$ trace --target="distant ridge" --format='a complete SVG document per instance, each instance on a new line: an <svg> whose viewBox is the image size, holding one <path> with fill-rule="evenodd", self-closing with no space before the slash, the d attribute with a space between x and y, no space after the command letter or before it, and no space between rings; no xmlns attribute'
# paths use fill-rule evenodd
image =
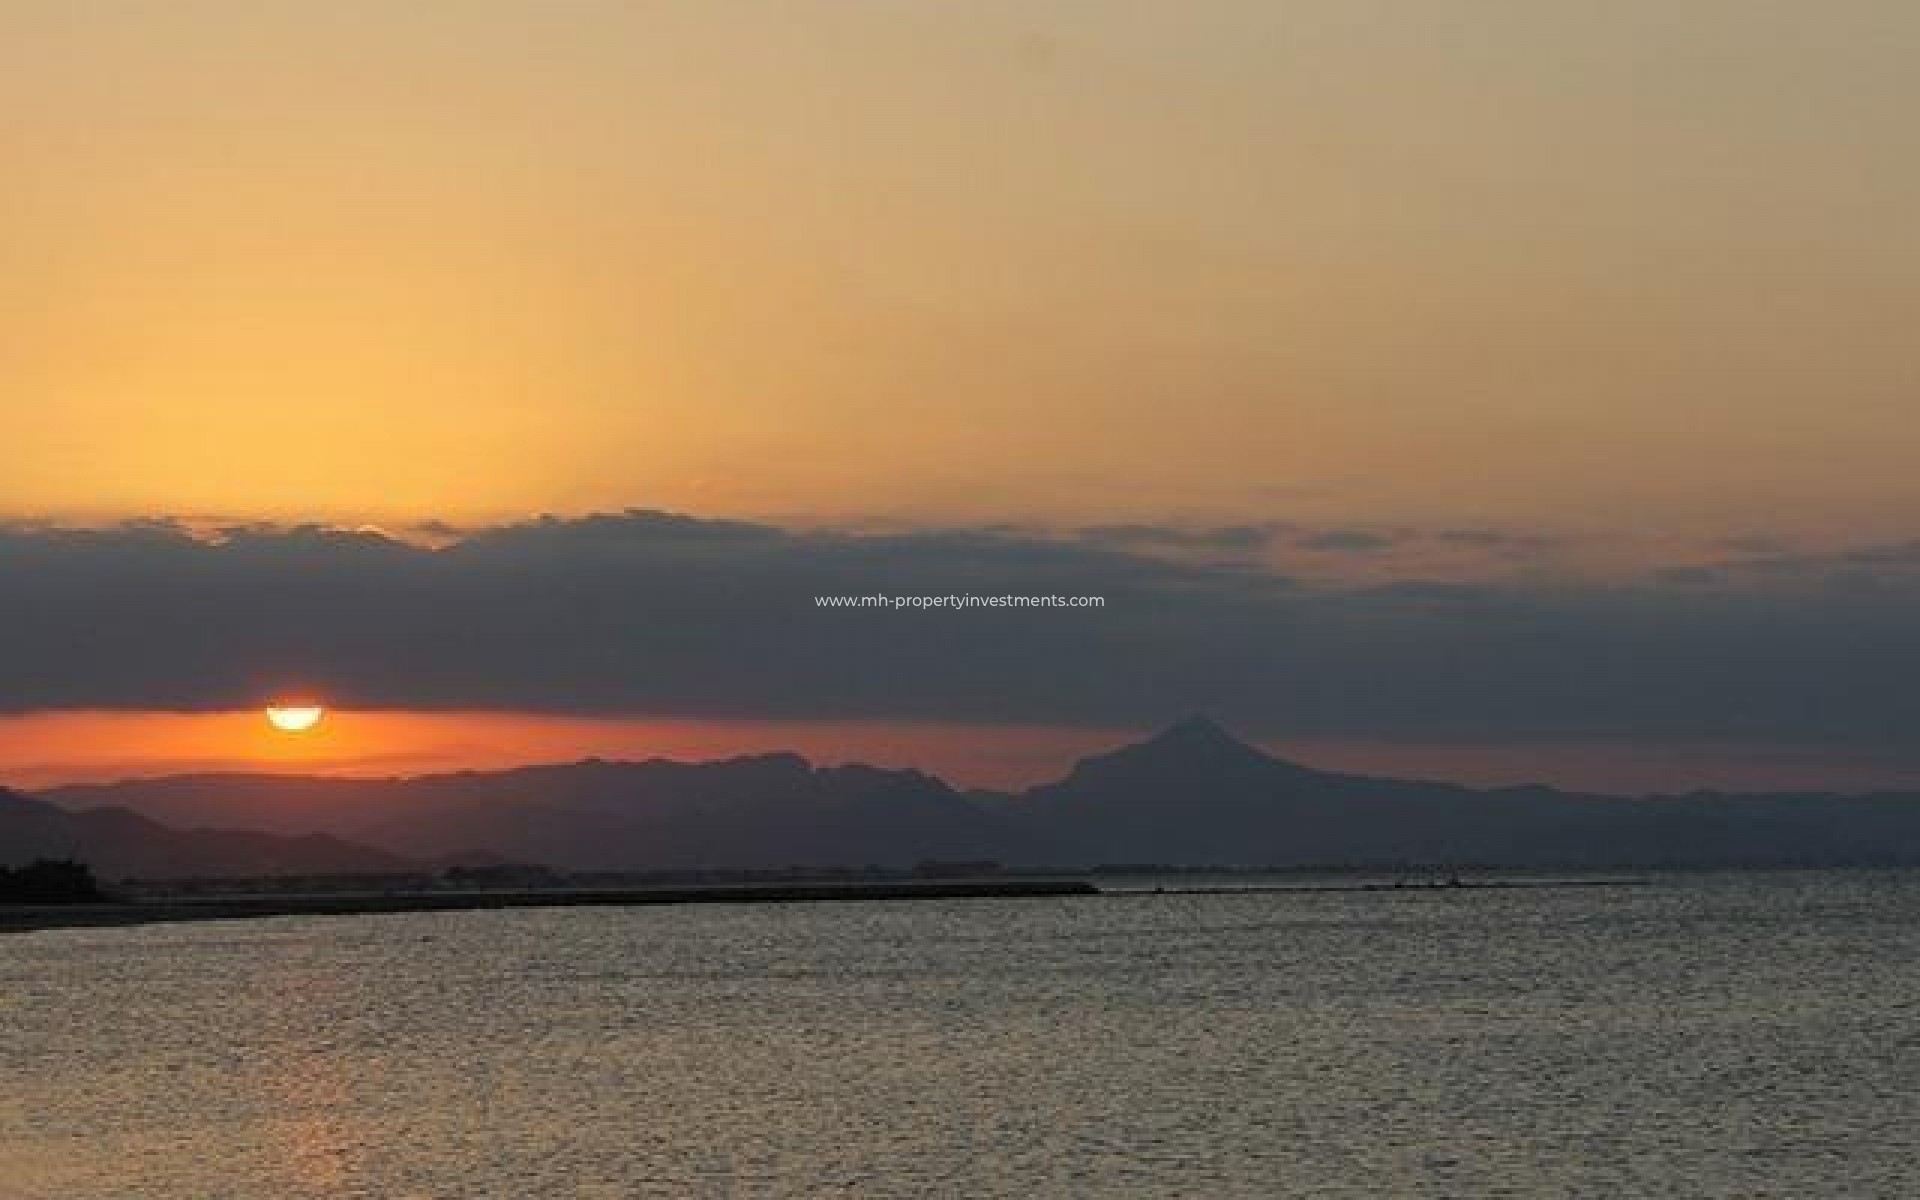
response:
<svg viewBox="0 0 1920 1200"><path fill-rule="evenodd" d="M290 838L246 829L174 829L125 808L107 807L73 811L0 788L0 863L15 865L38 858L76 858L89 864L103 879L367 874L405 871L419 866L400 856L315 832Z"/></svg>
<svg viewBox="0 0 1920 1200"><path fill-rule="evenodd" d="M1536 787L1485 789L1321 771L1271 756L1206 717L1190 717L1145 739L1078 761L1062 779L1017 794L963 793L923 772L862 766L816 767L796 754L774 753L703 763L607 760L394 779L335 779L280 775L197 775L53 789L44 795L70 810L120 806L169 825L247 829L282 835L324 834L410 859L484 852L571 869L626 869L902 865L933 859L1072 866L1122 862L1202 866L1485 865L1582 866L1920 864L1920 796L1706 795L1629 800Z"/></svg>

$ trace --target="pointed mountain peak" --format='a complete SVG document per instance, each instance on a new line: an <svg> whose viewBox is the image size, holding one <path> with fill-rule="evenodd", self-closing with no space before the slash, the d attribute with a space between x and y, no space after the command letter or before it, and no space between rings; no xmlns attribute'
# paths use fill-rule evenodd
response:
<svg viewBox="0 0 1920 1200"><path fill-rule="evenodd" d="M1196 714L1176 722L1147 739L1122 750L1137 757L1186 763L1276 762L1258 748L1239 738L1211 718Z"/></svg>
<svg viewBox="0 0 1920 1200"><path fill-rule="evenodd" d="M1132 758L1191 763L1257 762L1271 764L1280 762L1257 747L1243 740L1209 717L1194 715L1179 721L1144 740L1124 747L1115 752Z"/></svg>
<svg viewBox="0 0 1920 1200"><path fill-rule="evenodd" d="M1237 738L1217 722L1206 716L1195 714L1172 724L1142 743L1147 745L1252 749L1248 744Z"/></svg>
<svg viewBox="0 0 1920 1200"><path fill-rule="evenodd" d="M1179 721L1148 738L1081 761L1072 773L1077 776L1146 773L1198 781L1219 771L1264 770L1287 765L1233 735L1215 721L1200 715Z"/></svg>

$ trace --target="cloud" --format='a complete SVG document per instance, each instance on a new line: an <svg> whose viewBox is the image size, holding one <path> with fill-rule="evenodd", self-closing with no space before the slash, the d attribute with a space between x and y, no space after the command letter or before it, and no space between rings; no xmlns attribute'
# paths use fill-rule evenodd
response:
<svg viewBox="0 0 1920 1200"><path fill-rule="evenodd" d="M1669 573L1691 574L1690 582L1744 583L1780 587L1821 587L1878 588L1920 580L1920 539L1802 550L1777 540L1753 537L1722 544L1722 548L1736 552L1734 557L1674 569Z"/></svg>
<svg viewBox="0 0 1920 1200"><path fill-rule="evenodd" d="M1352 529L1333 529L1307 534L1297 539L1294 544L1300 548L1315 551L1349 553L1373 553L1394 548L1401 539L1380 532Z"/></svg>
<svg viewBox="0 0 1920 1200"><path fill-rule="evenodd" d="M1443 529L1432 534L1430 539L1439 544L1476 548L1490 553L1519 557L1533 556L1551 552L1564 546L1567 539L1547 535L1481 528L1465 529Z"/></svg>
<svg viewBox="0 0 1920 1200"><path fill-rule="evenodd" d="M1480 528L1432 530L1400 527L1313 526L1282 521L1225 524L1164 525L1140 523L1087 526L1072 532L1075 538L1087 544L1198 563L1221 565L1262 563L1306 577L1347 580L1391 578L1398 574L1438 577L1468 577L1494 570L1537 567L1568 548L1570 539L1542 534ZM1046 530L1033 527L1004 527L1003 532L1045 537Z"/></svg>
<svg viewBox="0 0 1920 1200"><path fill-rule="evenodd" d="M999 528L853 534L635 512L468 530L443 543L417 544L371 530L235 525L211 535L161 521L85 531L21 525L0 528L0 711L92 707L207 710L254 706L275 693L310 688L343 705L756 718L867 718L1137 726L1204 709L1258 734L1438 737L1705 736L1767 741L1898 744L1920 730L1918 552L1894 546L1616 585L1393 580L1362 585L1303 581L1251 563L1206 563L1139 549L1152 534L1051 537ZM816 595L1048 594L1105 596L1103 609L841 610L816 608Z"/></svg>
<svg viewBox="0 0 1920 1200"><path fill-rule="evenodd" d="M1291 528L1281 522L1208 526L1171 526L1140 524L1090 525L1077 531L1079 538L1089 543L1151 553L1247 558L1259 555Z"/></svg>

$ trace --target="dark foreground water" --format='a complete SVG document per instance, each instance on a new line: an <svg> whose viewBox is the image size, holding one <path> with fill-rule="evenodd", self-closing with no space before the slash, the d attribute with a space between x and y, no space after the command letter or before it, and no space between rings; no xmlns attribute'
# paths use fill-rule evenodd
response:
<svg viewBox="0 0 1920 1200"><path fill-rule="evenodd" d="M12 935L0 941L0 1197L92 1198L879 1196L1920 1196L1920 875L1751 874L1663 879L1647 888L1499 892L1189 895L764 907L542 911L296 919Z"/></svg>

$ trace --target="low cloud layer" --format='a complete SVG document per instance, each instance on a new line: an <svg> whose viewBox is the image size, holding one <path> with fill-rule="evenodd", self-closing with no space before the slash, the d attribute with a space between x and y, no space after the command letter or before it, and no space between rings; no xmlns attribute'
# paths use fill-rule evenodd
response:
<svg viewBox="0 0 1920 1200"><path fill-rule="evenodd" d="M374 532L243 526L212 537L161 521L87 531L20 526L0 530L0 711L70 708L231 709L304 688L344 705L759 718L882 718L1130 726L1206 710L1261 736L1548 737L1694 737L1881 747L1911 744L1920 728L1920 557L1910 545L1802 555L1759 545L1630 584L1399 581L1343 585L1292 578L1244 553L1273 541L1390 558L1400 537L1253 525L1198 532L1130 525L1054 536L993 529L853 535L639 512L469 530L431 548ZM816 608L819 594L1100 594L1104 609L842 610Z"/></svg>

